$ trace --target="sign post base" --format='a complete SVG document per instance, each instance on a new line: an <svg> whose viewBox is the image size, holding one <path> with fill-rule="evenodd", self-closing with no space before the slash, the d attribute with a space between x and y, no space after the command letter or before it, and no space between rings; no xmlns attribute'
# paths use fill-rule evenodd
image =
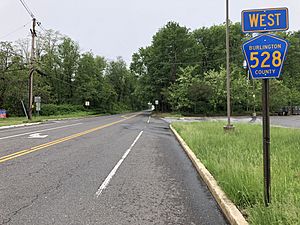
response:
<svg viewBox="0 0 300 225"><path fill-rule="evenodd" d="M230 124L232 125L227 125L223 127L225 132L233 132L235 129L234 125Z"/></svg>

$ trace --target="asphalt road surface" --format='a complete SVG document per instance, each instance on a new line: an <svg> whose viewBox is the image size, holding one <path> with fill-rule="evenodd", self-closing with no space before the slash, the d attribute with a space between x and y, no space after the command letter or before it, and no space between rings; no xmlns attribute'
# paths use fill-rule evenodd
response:
<svg viewBox="0 0 300 225"><path fill-rule="evenodd" d="M286 127L295 128L300 128L300 116L298 115L293 115L291 116L271 116L271 125L277 125Z"/></svg>
<svg viewBox="0 0 300 225"><path fill-rule="evenodd" d="M159 119L151 118L149 112L71 120L55 121L40 125L0 130L0 224L28 225L61 224L65 225L90 224L181 224L186 225L195 224L203 225L207 224L218 225L227 224L215 201L169 129L167 123Z"/></svg>

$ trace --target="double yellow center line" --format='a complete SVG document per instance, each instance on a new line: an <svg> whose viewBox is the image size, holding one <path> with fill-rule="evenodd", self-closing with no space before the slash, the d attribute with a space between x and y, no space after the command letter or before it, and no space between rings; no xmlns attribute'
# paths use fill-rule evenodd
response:
<svg viewBox="0 0 300 225"><path fill-rule="evenodd" d="M43 144L29 148L29 149L22 150L5 156L0 157L0 163L2 163L6 161L11 160L18 157L37 151L54 145L73 139L102 129L124 121L132 118L140 114L135 114L133 115L128 117L114 122L97 127L91 129L75 134L62 138Z"/></svg>

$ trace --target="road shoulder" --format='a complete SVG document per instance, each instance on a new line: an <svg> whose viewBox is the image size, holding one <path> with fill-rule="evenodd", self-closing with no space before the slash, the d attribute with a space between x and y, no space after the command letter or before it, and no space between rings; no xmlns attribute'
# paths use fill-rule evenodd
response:
<svg viewBox="0 0 300 225"><path fill-rule="evenodd" d="M218 185L216 180L214 178L210 173L200 161L189 147L172 126L170 123L170 128L174 134L188 156L192 162L199 174L208 187L217 202L228 220L232 225L248 225L248 223L245 219L241 213L237 208L232 202L232 201L228 199L226 195L223 191Z"/></svg>

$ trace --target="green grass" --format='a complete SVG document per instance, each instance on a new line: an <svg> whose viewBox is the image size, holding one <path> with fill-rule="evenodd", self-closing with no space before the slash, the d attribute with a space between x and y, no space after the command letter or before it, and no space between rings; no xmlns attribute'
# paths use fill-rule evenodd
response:
<svg viewBox="0 0 300 225"><path fill-rule="evenodd" d="M77 112L64 115L46 116L34 116L32 120L32 121L27 120L27 118L25 117L12 117L1 119L0 120L0 126L4 126L21 124L26 123L47 121L48 120L55 119L74 118L81 117L85 117L95 115L101 115L94 112L81 111L83 112L81 112Z"/></svg>
<svg viewBox="0 0 300 225"><path fill-rule="evenodd" d="M246 124L236 124L236 131L233 133L225 133L223 130L224 123L219 122L183 123L173 123L174 128L175 128L201 161L213 175L227 195L239 208L243 213L250 224L270 225L285 224L295 225L300 224L300 130L274 127L271 128L271 166L272 182L271 205L265 208L263 198L263 182L262 129L260 125Z"/></svg>

